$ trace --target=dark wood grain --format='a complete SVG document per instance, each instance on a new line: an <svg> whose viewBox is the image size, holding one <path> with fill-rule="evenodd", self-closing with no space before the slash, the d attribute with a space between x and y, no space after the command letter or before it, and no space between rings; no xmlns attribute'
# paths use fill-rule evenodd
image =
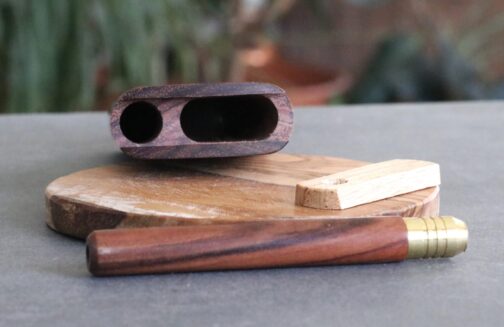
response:
<svg viewBox="0 0 504 327"><path fill-rule="evenodd" d="M405 260L408 250L407 231L403 219L399 217L370 217L365 218L330 220L275 220L234 224L187 226L176 226L160 228L145 228L95 231L87 239L88 268L93 275L111 275L216 270L343 264L386 262Z"/></svg>
<svg viewBox="0 0 504 327"><path fill-rule="evenodd" d="M284 90L274 85L261 83L217 83L215 84L190 84L135 88L121 95L112 108L110 119L111 132L116 142L123 152L135 158L152 159L229 157L271 153L279 150L287 144L292 130L293 116L289 100ZM128 107L136 103L147 103L155 107L162 117L159 135L145 142L136 142L124 134L121 123L121 118ZM210 116L214 113L217 127L211 130L208 117L204 116L193 117L195 133L206 127L210 129L208 133L215 133L214 138L204 141L187 135L187 131L182 128L181 117L182 113L192 100L195 107L192 112L207 111ZM223 103L197 104L206 101L219 101L227 98L231 103L227 105L231 111L242 110L240 114L234 115L230 121L225 120L228 115L219 115ZM265 101L273 106L275 117L267 115L254 122L254 113L260 113ZM252 128L252 134L244 136L246 128ZM242 125L235 126L237 130L233 130L233 124L241 120ZM131 124L140 124L140 120L132 120ZM251 102L258 101L256 106ZM250 117L245 115L253 113Z"/></svg>

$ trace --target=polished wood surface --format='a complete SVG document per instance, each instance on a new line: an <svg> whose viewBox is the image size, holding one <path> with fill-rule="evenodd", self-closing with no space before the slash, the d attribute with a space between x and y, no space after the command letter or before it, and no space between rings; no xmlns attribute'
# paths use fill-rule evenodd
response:
<svg viewBox="0 0 504 327"><path fill-rule="evenodd" d="M98 276L130 274L237 269L345 264L400 261L406 258L408 251L408 243L406 225L401 217L372 218L291 220L267 220L237 224L206 225L192 226L179 226L96 231L87 238L88 267L91 273Z"/></svg>
<svg viewBox="0 0 504 327"><path fill-rule="evenodd" d="M154 159L230 157L271 153L279 150L287 144L292 130L293 122L293 115L289 100L284 90L272 84L260 83L217 83L213 84L186 84L136 88L122 94L113 106L110 118L111 132L116 142L123 152L135 158ZM162 115L159 119L159 132L138 142L128 136L121 122L128 107L139 103L146 103L154 107L154 115L157 111ZM141 117L132 116L132 128L140 128ZM187 115L188 127L184 129L184 112L193 112Z"/></svg>
<svg viewBox="0 0 504 327"><path fill-rule="evenodd" d="M300 182L296 185L296 204L302 206L321 209L345 209L368 203L427 188L439 186L441 182L439 165L433 162L414 160L395 159L367 165L322 177Z"/></svg>
<svg viewBox="0 0 504 327"><path fill-rule="evenodd" d="M311 219L328 217L333 219L369 216L395 215L404 216L434 216L439 214L439 188L435 187L344 210L325 210L294 206L296 182L365 165L367 163L341 158L276 153L254 157L161 162L132 162L128 164L106 166L84 170L56 179L46 188L47 222L50 227L59 232L83 239L94 230L103 229L162 226L175 225L192 225L279 219Z"/></svg>

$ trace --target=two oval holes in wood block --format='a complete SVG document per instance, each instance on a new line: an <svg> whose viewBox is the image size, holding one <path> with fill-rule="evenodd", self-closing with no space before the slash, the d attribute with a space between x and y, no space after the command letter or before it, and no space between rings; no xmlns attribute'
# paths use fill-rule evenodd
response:
<svg viewBox="0 0 504 327"><path fill-rule="evenodd" d="M122 150L131 156L146 159L159 159L243 156L276 152L287 144L292 128L292 112L288 98L283 90L273 85L257 83L222 83L220 84L196 84L138 88L124 93L113 106L111 116L111 128L113 136Z"/></svg>

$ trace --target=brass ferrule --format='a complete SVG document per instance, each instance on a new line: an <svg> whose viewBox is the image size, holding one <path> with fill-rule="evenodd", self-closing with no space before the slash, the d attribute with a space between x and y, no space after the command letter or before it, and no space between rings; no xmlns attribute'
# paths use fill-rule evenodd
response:
<svg viewBox="0 0 504 327"><path fill-rule="evenodd" d="M467 225L462 221L454 217L448 216L443 216L439 217L428 217L424 218L410 217L403 218L407 228L408 246L408 259L417 258L425 258L452 257L466 250L468 241L468 232Z"/></svg>

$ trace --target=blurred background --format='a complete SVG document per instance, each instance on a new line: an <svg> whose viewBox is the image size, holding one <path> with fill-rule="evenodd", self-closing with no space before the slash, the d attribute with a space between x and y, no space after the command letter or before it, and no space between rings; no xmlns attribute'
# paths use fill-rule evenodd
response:
<svg viewBox="0 0 504 327"><path fill-rule="evenodd" d="M274 83L286 89L294 105L471 100L504 98L504 1L500 0L310 0L245 0L223 1L165 0L0 0L0 113L94 110L106 110L120 93L134 86L173 83L232 81L257 81Z"/></svg>

